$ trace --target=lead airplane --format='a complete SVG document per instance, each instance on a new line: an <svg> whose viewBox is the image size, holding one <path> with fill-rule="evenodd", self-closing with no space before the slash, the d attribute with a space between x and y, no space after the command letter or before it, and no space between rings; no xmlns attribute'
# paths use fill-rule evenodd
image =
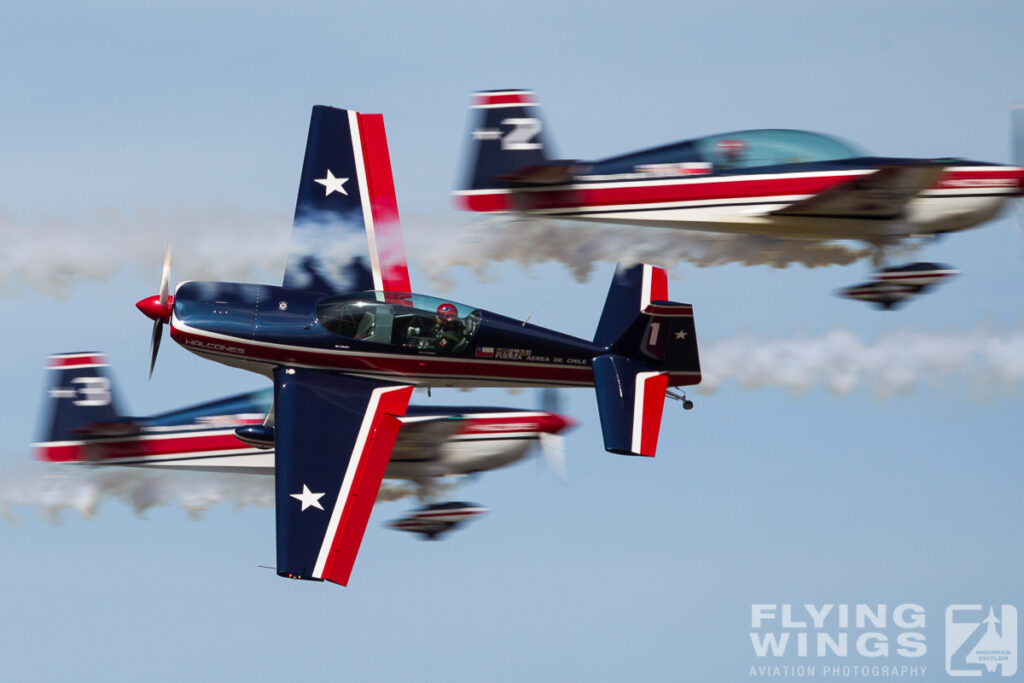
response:
<svg viewBox="0 0 1024 683"><path fill-rule="evenodd" d="M273 403L273 390L267 389L234 395L149 416L125 416L105 355L100 353L55 354L48 359L48 382L39 441L33 444L36 459L95 467L126 466L161 469L273 475L275 459L273 439L265 440L264 421ZM555 474L564 476L564 449L559 434L574 422L550 410L519 410L491 407L410 405L401 420L401 426L384 478L407 480L417 484L421 498L432 498L440 478L473 474L504 467L525 457L532 447L540 447Z"/></svg>
<svg viewBox="0 0 1024 683"><path fill-rule="evenodd" d="M923 159L873 156L838 138L800 130L767 129L731 132L687 140L592 161L550 159L546 151L545 132L534 93L522 89L476 92L471 108L471 144L465 180L454 196L459 208L482 213L511 213L524 216L824 240L862 240L876 246L876 263L881 265L885 247L906 238L935 235L970 228L996 217L1010 199L1024 194L1023 110L1014 109L1015 166L947 158Z"/></svg>
<svg viewBox="0 0 1024 683"><path fill-rule="evenodd" d="M153 321L153 366L165 322L174 341L201 357L268 376L275 382L273 411L253 436L273 441L276 451L277 573L286 577L347 583L413 387L538 386L595 386L606 450L619 454L654 456L668 387L699 383L700 369L692 306L668 301L665 271L645 265L617 269L593 340L581 339L471 306L411 292L382 116L319 106L313 108L283 286L213 282L184 282L169 295L169 257L165 264L159 293L136 304Z"/></svg>

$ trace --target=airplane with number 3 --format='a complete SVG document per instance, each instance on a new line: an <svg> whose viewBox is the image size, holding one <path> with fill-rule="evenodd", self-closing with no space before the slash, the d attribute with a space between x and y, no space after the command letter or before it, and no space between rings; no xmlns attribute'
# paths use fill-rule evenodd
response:
<svg viewBox="0 0 1024 683"><path fill-rule="evenodd" d="M274 384L273 408L263 422L249 430L249 436L274 443L278 575L347 585L355 559L413 387L555 387L594 386L606 449L613 453L654 456L666 396L685 399L668 388L700 383L700 369L692 306L668 300L666 272L644 264L617 268L594 339L578 338L469 305L412 293L400 232L397 204L382 116L319 106L313 108L283 286L214 282L182 282L170 294L170 261L166 259L159 294L139 301L137 307L154 321L151 372L165 323L173 340L200 357L270 377Z"/></svg>
<svg viewBox="0 0 1024 683"><path fill-rule="evenodd" d="M137 467L153 469L273 475L275 462L274 443L263 439L263 424L273 402L273 390L266 389L234 395L149 416L126 416L106 358L102 353L64 353L48 358L47 388L39 439L33 446L35 457L41 461L91 467ZM444 489L441 480L495 470L521 460L536 446L556 477L566 478L565 450L561 433L574 422L556 412L555 390L544 389L542 410L527 410L492 407L410 405L405 413L384 477L412 482L419 499L432 499ZM429 506L433 512L415 511L396 528L428 532L432 537L456 526L465 512L450 502L434 502ZM439 507L447 512L441 516L433 509Z"/></svg>

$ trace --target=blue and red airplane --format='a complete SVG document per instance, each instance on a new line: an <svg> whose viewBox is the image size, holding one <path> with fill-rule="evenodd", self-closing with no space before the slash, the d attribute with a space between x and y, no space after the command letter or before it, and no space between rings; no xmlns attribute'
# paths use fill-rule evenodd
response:
<svg viewBox="0 0 1024 683"><path fill-rule="evenodd" d="M411 292L382 116L320 106L313 108L283 286L214 282L184 282L169 294L169 262L165 266L159 293L136 304L154 322L153 362L165 322L174 341L201 357L273 378L274 404L265 422L248 431L250 438L273 442L276 452L277 572L286 577L347 583L413 387L455 387L594 386L606 449L614 453L654 456L668 387L699 383L700 369L692 306L668 301L666 272L643 264L617 270L593 339L581 339L471 306Z"/></svg>
<svg viewBox="0 0 1024 683"><path fill-rule="evenodd" d="M274 442L251 438L250 430L258 437L273 403L272 388L234 395L149 416L126 416L106 358L102 353L66 353L48 358L47 388L39 441L33 444L36 459L92 467L138 467L155 469L274 475ZM443 488L441 480L499 469L522 459L538 447L556 476L565 477L564 447L561 433L575 422L555 412L550 390L545 390L545 410L524 410L490 407L410 405L403 417L384 477L414 482L418 498L433 499ZM432 504L393 524L394 528L419 532L432 538L485 511L482 507L448 502Z"/></svg>
<svg viewBox="0 0 1024 683"><path fill-rule="evenodd" d="M545 132L535 95L526 89L476 92L471 107L471 144L465 181L453 195L459 208L484 213L508 212L525 216L824 240L862 240L881 248L905 238L939 234L971 228L997 216L1009 199L1024 195L1024 112L1014 109L1014 166L947 158L922 159L873 156L838 138L802 130L768 129L739 131L691 139L593 161L550 159L546 151Z"/></svg>

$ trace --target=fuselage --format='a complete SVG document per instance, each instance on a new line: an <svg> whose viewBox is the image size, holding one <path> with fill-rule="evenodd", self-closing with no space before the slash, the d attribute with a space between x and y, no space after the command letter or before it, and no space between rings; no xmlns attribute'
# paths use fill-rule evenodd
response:
<svg viewBox="0 0 1024 683"><path fill-rule="evenodd" d="M582 162L571 176L559 184L510 183L508 187L456 192L459 207L477 212L512 212L539 217L813 239L857 239L880 242L909 236L950 232L969 228L996 217L1010 198L1024 194L1024 168L952 159L916 159L858 156L852 148L830 147L821 155L838 155L842 158L785 163L788 158L774 147L762 160L728 161L719 147L729 136L684 142L591 163ZM939 165L943 170L935 182L912 197L895 217L779 215L775 212L887 167ZM802 134L814 142L843 144L831 138L799 131L750 131L746 133ZM793 158L813 157L816 149L805 154L793 152Z"/></svg>
<svg viewBox="0 0 1024 683"><path fill-rule="evenodd" d="M272 401L272 391L264 391L147 418L130 418L114 425L101 425L75 441L35 444L35 455L39 460L104 466L137 466L155 468L273 475L276 452L247 445L234 436L237 427L262 423ZM522 458L543 434L558 434L573 422L552 412L497 408L411 405L407 410L385 474L386 478L422 481L440 477L469 474L501 468ZM246 412L231 412L245 400Z"/></svg>
<svg viewBox="0 0 1024 683"><path fill-rule="evenodd" d="M263 285L210 282L186 282L177 287L170 321L172 338L194 354L225 364L270 376L279 365L340 372L375 379L432 387L511 386L589 386L593 384L592 358L610 350L588 341L479 309L422 295L369 292L332 296L301 290ZM698 373L672 372L669 379L672 385L698 382ZM435 315L438 305L454 305L458 313L452 321L442 321Z"/></svg>

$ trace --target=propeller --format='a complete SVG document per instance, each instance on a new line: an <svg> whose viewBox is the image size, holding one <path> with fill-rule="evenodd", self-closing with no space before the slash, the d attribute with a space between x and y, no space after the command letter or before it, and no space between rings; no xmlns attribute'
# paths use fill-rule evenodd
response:
<svg viewBox="0 0 1024 683"><path fill-rule="evenodd" d="M559 433L541 432L539 436L539 443L540 451L549 470L563 483L568 483L568 476L565 443L564 437ZM551 413L558 419L565 422L559 429L573 424L560 415L562 408L561 394L555 388L543 388L541 392L541 410Z"/></svg>
<svg viewBox="0 0 1024 683"><path fill-rule="evenodd" d="M1011 132L1013 149L1012 150L1012 160L1015 165L1024 167L1024 103L1016 103L1011 109Z"/></svg>
<svg viewBox="0 0 1024 683"><path fill-rule="evenodd" d="M1012 160L1013 164L1019 167L1024 167L1024 103L1015 103L1011 109L1011 132ZM1021 241L1024 246L1024 201L1017 199L1015 210L1015 222L1019 233L1022 237Z"/></svg>
<svg viewBox="0 0 1024 683"><path fill-rule="evenodd" d="M154 324L151 339L151 356L149 372L149 378L152 376L162 337L162 332L164 324L169 321L173 306L173 297L169 295L171 256L171 250L170 245L166 252L162 270L159 294L140 300L135 306L148 317L154 320Z"/></svg>

